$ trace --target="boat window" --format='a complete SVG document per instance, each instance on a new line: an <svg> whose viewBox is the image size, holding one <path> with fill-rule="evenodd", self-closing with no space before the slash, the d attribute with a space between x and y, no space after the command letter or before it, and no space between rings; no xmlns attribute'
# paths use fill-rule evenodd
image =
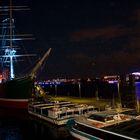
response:
<svg viewBox="0 0 140 140"><path fill-rule="evenodd" d="M94 110L99 111L99 108L94 108Z"/></svg>
<svg viewBox="0 0 140 140"><path fill-rule="evenodd" d="M87 109L84 109L83 112L83 114L87 113Z"/></svg>
<svg viewBox="0 0 140 140"><path fill-rule="evenodd" d="M74 111L74 114L79 114L79 111Z"/></svg>
<svg viewBox="0 0 140 140"><path fill-rule="evenodd" d="M66 113L61 113L60 116L60 118L66 116Z"/></svg>
<svg viewBox="0 0 140 140"><path fill-rule="evenodd" d="M93 108L89 108L89 111L93 111Z"/></svg>
<svg viewBox="0 0 140 140"><path fill-rule="evenodd" d="M40 108L36 108L36 113L41 113L41 112Z"/></svg>
<svg viewBox="0 0 140 140"><path fill-rule="evenodd" d="M72 115L73 112L67 112L67 115Z"/></svg>
<svg viewBox="0 0 140 140"><path fill-rule="evenodd" d="M42 112L43 115L48 115L48 109L43 109Z"/></svg>

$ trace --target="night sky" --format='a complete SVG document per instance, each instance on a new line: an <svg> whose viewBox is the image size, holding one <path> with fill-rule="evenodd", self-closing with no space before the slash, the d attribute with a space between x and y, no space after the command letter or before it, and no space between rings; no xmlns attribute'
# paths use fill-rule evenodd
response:
<svg viewBox="0 0 140 140"><path fill-rule="evenodd" d="M38 55L35 60L39 58L47 49L51 47L52 51L47 62L39 76L40 79L61 78L80 78L93 77L105 75L126 74L135 71L140 71L140 0L95 0L77 1L67 0L63 1L57 0L58 1L49 0L28 0L22 1L12 0L17 2L15 5L20 4L28 5L31 11L25 11L14 15L17 21L15 22L16 26L21 32L32 33L36 40L29 42L30 46L27 48L33 51ZM22 14L22 16L18 15Z"/></svg>

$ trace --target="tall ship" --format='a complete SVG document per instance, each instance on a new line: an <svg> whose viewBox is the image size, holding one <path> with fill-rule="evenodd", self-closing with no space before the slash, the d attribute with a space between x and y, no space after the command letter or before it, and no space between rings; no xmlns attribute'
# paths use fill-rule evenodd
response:
<svg viewBox="0 0 140 140"><path fill-rule="evenodd" d="M5 15L4 14L5 19L2 19L2 23L1 26L2 32L0 37L1 42L0 51L1 49L0 56L0 60L1 64L0 71L0 107L17 108L23 109L27 109L29 99L32 95L34 91L34 83L38 72L40 67L44 64L50 54L51 48L48 49L48 50L31 71L26 75L18 77L15 74L14 63L17 57L24 57L29 55L27 54L21 55L17 55L17 52L19 49L16 44L16 41L20 39L19 38L17 39L14 31L15 27L14 23L14 19L12 15L13 10L19 10L23 8L23 9L26 7L18 6L12 6L12 0L9 0L10 4L9 6L1 6L0 8L1 14L2 12L6 12L9 14Z"/></svg>

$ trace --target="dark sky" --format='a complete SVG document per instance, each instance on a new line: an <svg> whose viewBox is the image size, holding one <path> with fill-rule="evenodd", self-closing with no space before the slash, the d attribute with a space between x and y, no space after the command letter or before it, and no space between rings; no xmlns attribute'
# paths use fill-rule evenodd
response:
<svg viewBox="0 0 140 140"><path fill-rule="evenodd" d="M21 18L19 15L19 22L17 26L22 30L33 34L35 38L31 50L35 50L39 58L50 46L53 49L48 60L40 75L40 77L44 79L55 78L66 78L93 77L97 76L115 74L128 73L134 71L140 71L140 0L91 0L77 1L67 0L63 1L57 0L58 1L49 0L27 0L22 2L24 5L28 5L31 10L27 12L29 14L22 13ZM16 3L21 3L19 1ZM20 27L22 24L22 28Z"/></svg>

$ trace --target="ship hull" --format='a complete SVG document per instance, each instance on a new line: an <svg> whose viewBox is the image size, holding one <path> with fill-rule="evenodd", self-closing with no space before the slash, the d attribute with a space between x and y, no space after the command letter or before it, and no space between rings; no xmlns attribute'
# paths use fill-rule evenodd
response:
<svg viewBox="0 0 140 140"><path fill-rule="evenodd" d="M31 96L32 96L34 84L32 79L29 77L24 77L20 78L8 81L4 83L1 83L0 86L0 107L15 108L20 108L27 109L28 101Z"/></svg>
<svg viewBox="0 0 140 140"><path fill-rule="evenodd" d="M28 99L12 99L0 98L0 107L7 108L23 109L27 109L28 105Z"/></svg>

